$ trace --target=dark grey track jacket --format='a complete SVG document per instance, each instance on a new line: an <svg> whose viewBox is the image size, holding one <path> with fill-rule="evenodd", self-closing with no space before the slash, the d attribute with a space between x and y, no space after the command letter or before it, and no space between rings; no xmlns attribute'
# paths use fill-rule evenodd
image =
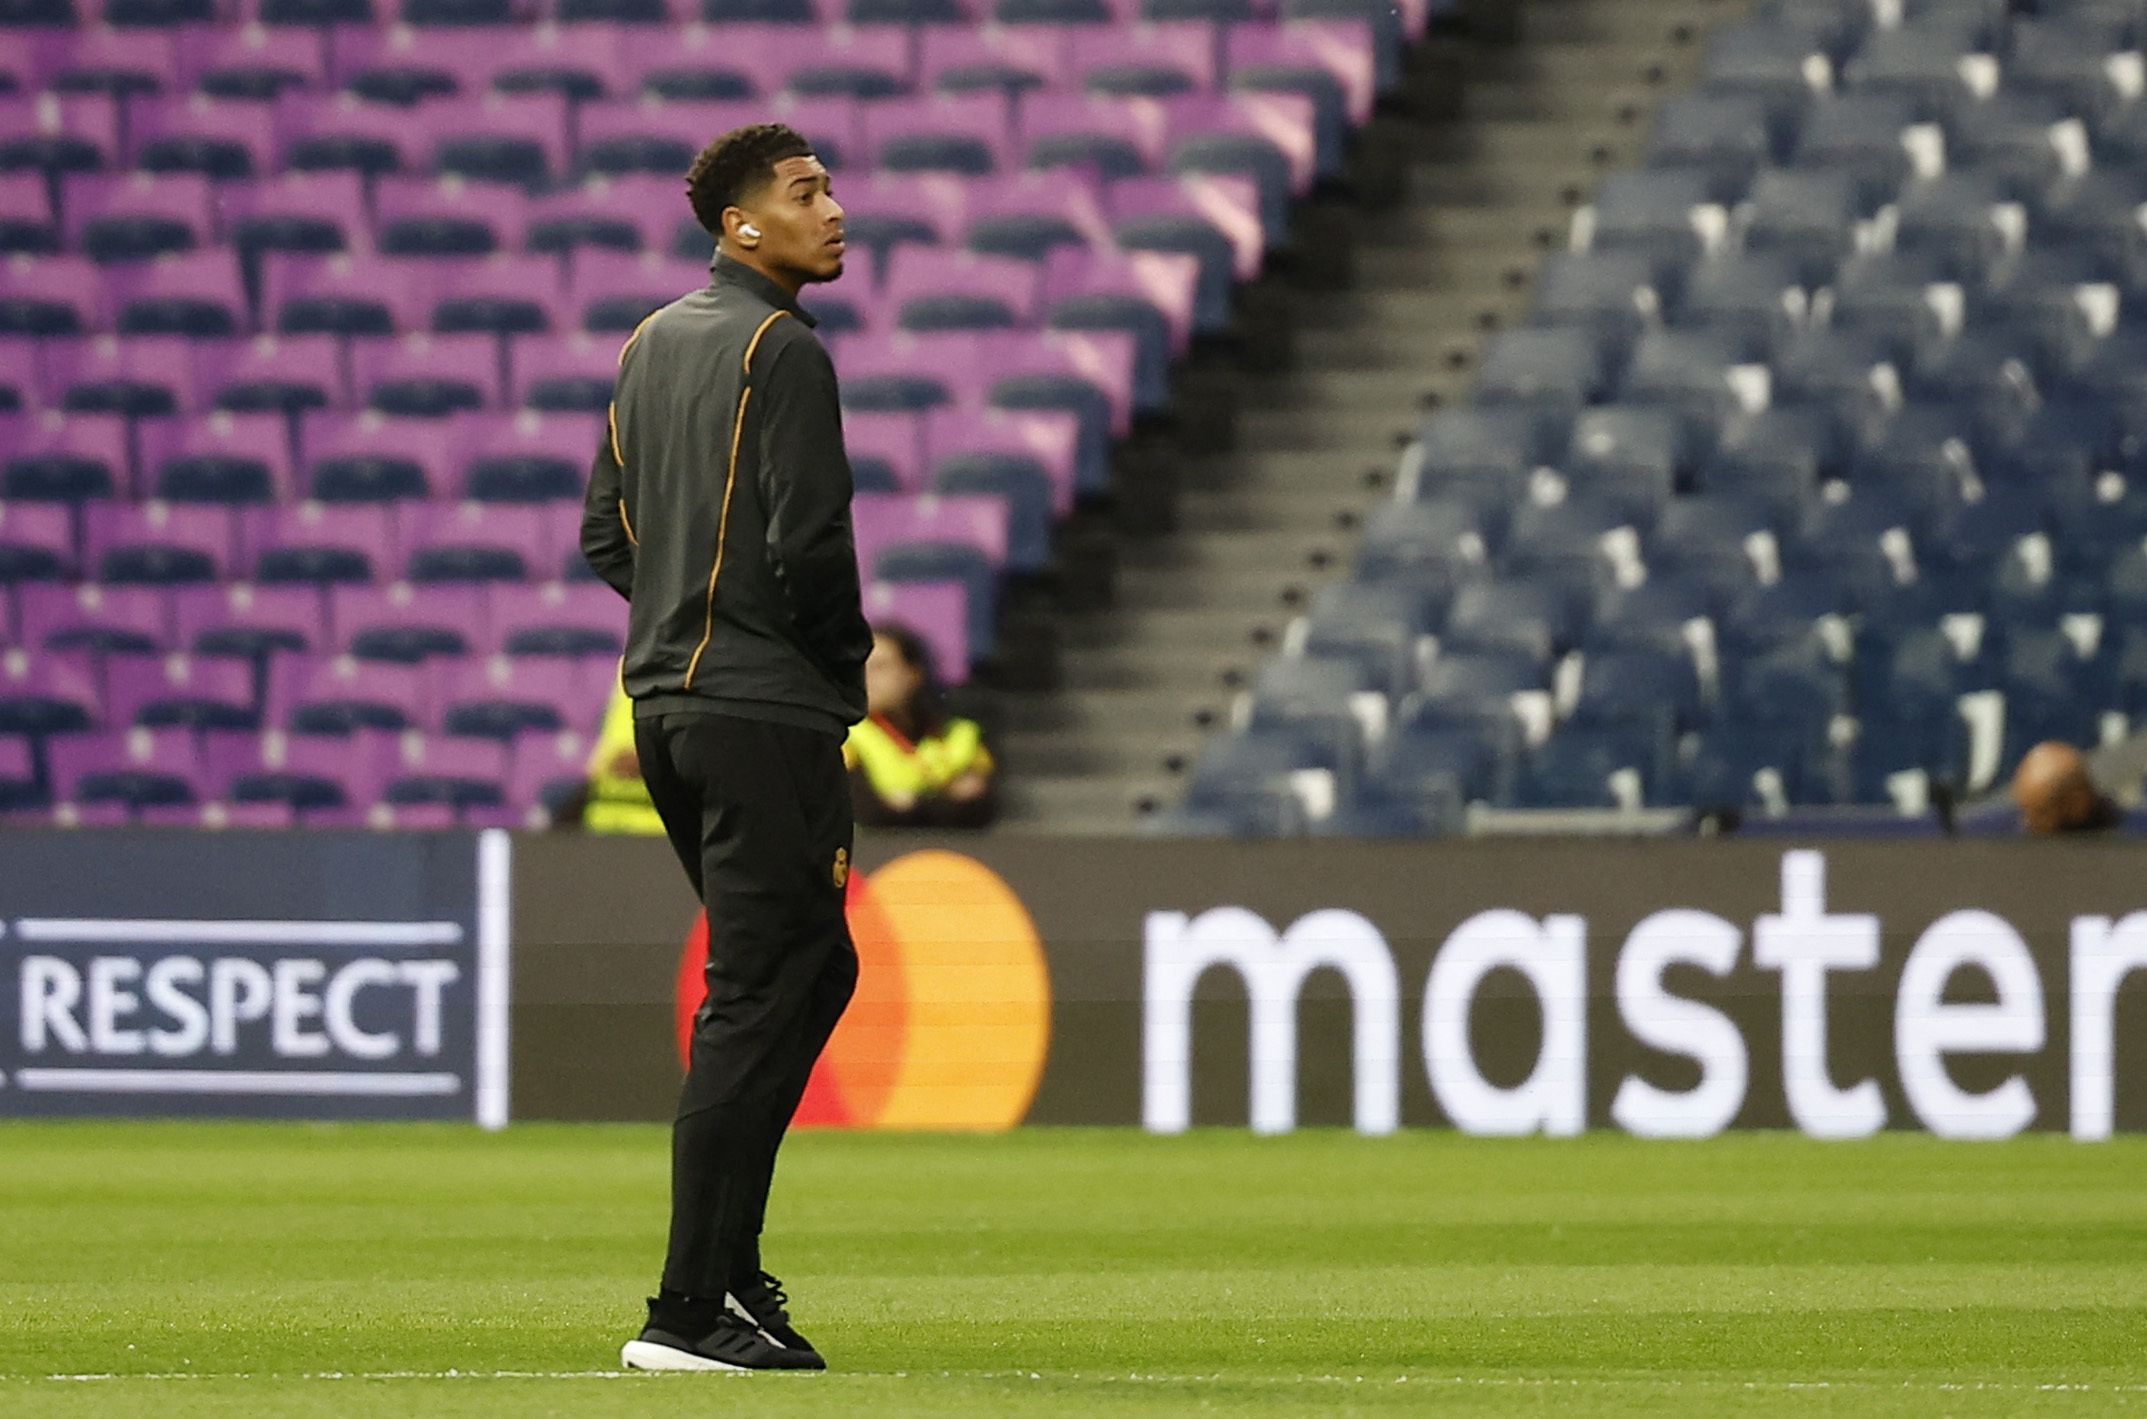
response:
<svg viewBox="0 0 2147 1419"><path fill-rule="evenodd" d="M595 457L583 514L580 546L593 568L631 603L623 681L640 717L694 711L726 713L840 733L866 713L862 667L873 642L862 606L850 511L853 485L843 445L836 375L811 319L780 286L743 264L718 255L709 285L660 309L639 327L623 348L607 438Z"/></svg>

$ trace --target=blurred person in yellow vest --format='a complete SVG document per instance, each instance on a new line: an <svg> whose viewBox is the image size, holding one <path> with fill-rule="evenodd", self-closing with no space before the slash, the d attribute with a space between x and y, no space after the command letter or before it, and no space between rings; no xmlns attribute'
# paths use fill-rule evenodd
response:
<svg viewBox="0 0 2147 1419"><path fill-rule="evenodd" d="M926 642L914 631L897 623L875 626L873 648L865 666L868 717L851 728L844 747L857 822L878 826L971 828L987 826L996 816L996 765L976 722L948 714Z"/></svg>
<svg viewBox="0 0 2147 1419"><path fill-rule="evenodd" d="M644 782L635 745L633 704L622 687L616 686L588 766L588 792L581 823L590 832L662 836L664 829Z"/></svg>

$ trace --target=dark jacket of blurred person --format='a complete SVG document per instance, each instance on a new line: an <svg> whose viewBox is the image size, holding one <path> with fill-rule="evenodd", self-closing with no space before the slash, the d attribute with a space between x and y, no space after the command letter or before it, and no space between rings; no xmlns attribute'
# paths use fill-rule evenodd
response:
<svg viewBox="0 0 2147 1419"><path fill-rule="evenodd" d="M852 728L844 746L858 822L878 826L973 828L987 826L996 817L996 764L975 721L949 714L924 640L900 624L876 627L873 648L865 668L869 716Z"/></svg>

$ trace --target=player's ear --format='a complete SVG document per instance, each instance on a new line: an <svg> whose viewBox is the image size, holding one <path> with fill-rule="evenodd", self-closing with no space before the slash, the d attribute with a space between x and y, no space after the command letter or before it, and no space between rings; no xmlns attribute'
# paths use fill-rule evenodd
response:
<svg viewBox="0 0 2147 1419"><path fill-rule="evenodd" d="M743 209L734 206L725 209L723 219L726 236L737 246L749 250L757 246L763 235Z"/></svg>

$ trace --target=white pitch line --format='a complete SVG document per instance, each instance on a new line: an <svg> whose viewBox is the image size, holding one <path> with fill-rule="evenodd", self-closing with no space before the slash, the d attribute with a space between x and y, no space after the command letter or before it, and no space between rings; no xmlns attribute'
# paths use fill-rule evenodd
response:
<svg viewBox="0 0 2147 1419"><path fill-rule="evenodd" d="M1698 1378L1401 1375L1389 1380L1356 1375L1243 1376L1209 1374L1036 1372L906 1372L834 1371L832 1378L888 1379L1045 1380L1112 1383L1286 1385L1410 1384L1450 1388L1573 1388L1726 1389L1756 1392L1835 1390L1867 1392L2147 1394L2147 1383L2099 1382L1814 1380L1763 1381ZM545 1371L448 1369L433 1371L313 1372L292 1375L264 1372L81 1373L22 1378L56 1383L159 1382L182 1380L428 1381L449 1380L677 1380L658 1373L618 1370Z"/></svg>

